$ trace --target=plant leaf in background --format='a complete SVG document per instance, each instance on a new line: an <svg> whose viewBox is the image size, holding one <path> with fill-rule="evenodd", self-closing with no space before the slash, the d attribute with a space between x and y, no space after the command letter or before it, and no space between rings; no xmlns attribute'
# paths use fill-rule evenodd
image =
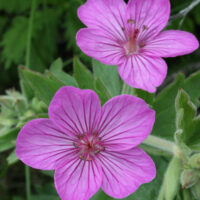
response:
<svg viewBox="0 0 200 200"><path fill-rule="evenodd" d="M107 89L111 97L112 96L116 96L120 94L121 90L121 88L122 84L118 74L117 67L118 66L107 66L99 62L100 61L93 60L92 67L93 65L93 72L95 77L99 78Z"/></svg>
<svg viewBox="0 0 200 200"><path fill-rule="evenodd" d="M81 89L91 89L95 91L98 94L102 104L103 104L111 97L109 93L107 88L105 86L102 80L98 78L95 78L92 74L87 68L87 67L83 65L80 60L76 57L74 59L74 76Z"/></svg>
<svg viewBox="0 0 200 200"><path fill-rule="evenodd" d="M193 100L193 103L197 105L199 104L198 98L200 97L200 90L198 90L198 87L194 87L194 85L196 86L200 85L200 72L196 72L186 79L185 78L183 74L179 74L174 82L170 85L164 90L160 93L158 95L155 99L153 106L153 107L156 111L156 121L152 134L158 135L161 137L168 139L173 140L173 134L176 130L175 122L176 116L175 103L176 96L179 89L179 88L183 88L191 96L191 100Z"/></svg>
<svg viewBox="0 0 200 200"><path fill-rule="evenodd" d="M48 105L50 102L55 93L58 89L64 85L60 82L58 81L52 80L37 72L34 72L30 70L26 69L24 69L23 72L23 74L27 81L30 85L30 86L34 91L37 97L42 100Z"/></svg>
<svg viewBox="0 0 200 200"><path fill-rule="evenodd" d="M167 59L168 69L168 75L164 84L159 89L159 93L153 94L137 89L126 88L118 75L116 66L107 66L84 55L77 46L75 38L76 32L84 26L77 17L77 8L86 1L84 0L37 0L37 8L35 14L31 43L30 70L18 65L24 65L24 59L27 42L27 31L31 7L31 1L23 0L0 0L0 92L0 167L0 200L26 200L25 191L24 166L17 159L15 152L16 137L21 127L28 121L35 118L48 118L47 106L58 88L67 85L93 90L99 95L102 104L114 96L121 94L132 94L145 100L157 112L155 125L152 134L171 141L177 147L171 155L144 144L140 146L150 154L156 164L157 176L152 183L142 185L136 192L124 200L200 200L200 180L199 176L200 168L199 162L200 156L200 122L199 118L200 94L200 69L199 50L190 55L171 59ZM192 32L199 38L200 12L200 3L192 8L193 3L199 1L177 0L171 1L172 13L167 29L179 29ZM60 200L53 185L54 172L50 171L40 172L31 169L31 176L32 200ZM90 200L112 200L100 189ZM189 13L182 12L186 9Z"/></svg>
<svg viewBox="0 0 200 200"><path fill-rule="evenodd" d="M177 120L176 118L177 124L177 130L181 130L180 136L182 141L187 145L193 150L199 150L200 152L200 116L197 116L197 109L190 99L189 95L183 90L179 90L176 100L176 106Z"/></svg>
<svg viewBox="0 0 200 200"><path fill-rule="evenodd" d="M56 79L61 82L65 85L71 86L78 87L78 85L75 79L71 76L63 71L63 63L62 59L58 58L57 60L53 62L50 68L50 71L48 72L47 73L49 77L49 78L53 79L57 78Z"/></svg>

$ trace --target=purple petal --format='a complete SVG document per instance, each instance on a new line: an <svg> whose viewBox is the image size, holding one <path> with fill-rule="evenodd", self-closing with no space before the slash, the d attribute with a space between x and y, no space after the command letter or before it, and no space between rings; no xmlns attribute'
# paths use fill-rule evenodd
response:
<svg viewBox="0 0 200 200"><path fill-rule="evenodd" d="M82 90L72 87L66 87L68 86L61 88L55 95L49 107L49 114L50 118L61 130L66 131L72 135L72 136L80 134L89 133L87 134L92 133L96 129L96 125L101 111L101 107L99 99L95 92L91 90Z"/></svg>
<svg viewBox="0 0 200 200"><path fill-rule="evenodd" d="M123 95L112 98L103 106L101 120L98 129L98 133L100 134L101 140L104 144L106 149L110 149L115 151L119 151L129 149L136 146L142 142L150 133L153 127L155 119L155 112L151 109L148 106L142 99L129 95Z"/></svg>
<svg viewBox="0 0 200 200"><path fill-rule="evenodd" d="M51 170L55 169L55 165L66 156L73 147L72 142L68 135L57 128L55 124L54 124L48 119L37 119L29 122L23 127L19 134L17 138L16 151L18 158L28 165L34 168L47 170Z"/></svg>
<svg viewBox="0 0 200 200"><path fill-rule="evenodd" d="M151 38L159 33L166 25L168 21L170 14L170 1L168 0L129 0L128 4L127 13L127 19L129 19L134 20L135 24L134 23L134 28L140 30L139 38L142 40L144 39Z"/></svg>
<svg viewBox="0 0 200 200"><path fill-rule="evenodd" d="M83 29L82 29L78 32L76 37L77 43L81 50L86 54L100 61L105 64L115 65L119 63L120 61L120 57L124 56L123 55L123 50L121 46L114 40L101 31L94 29L89 28L85 28Z"/></svg>
<svg viewBox="0 0 200 200"><path fill-rule="evenodd" d="M122 29L123 28L126 21L125 15L127 6L123 0L88 0L87 2L78 9L78 15L81 20L84 24L90 28L95 29L97 29L108 34L111 38L123 40L125 39L125 36Z"/></svg>
<svg viewBox="0 0 200 200"><path fill-rule="evenodd" d="M59 195L62 200L89 200L90 197L97 192L101 185L102 181L102 174L101 167L94 161L88 162L75 157L73 157L70 161L64 164L63 167L57 168L55 172L55 184L57 191Z"/></svg>
<svg viewBox="0 0 200 200"><path fill-rule="evenodd" d="M167 73L167 65L163 59L154 57L156 58L146 56L134 55L129 57L125 60L123 64L119 65L118 70L121 77L126 83L133 87L142 89L148 91L148 92L153 93L156 91L156 87L160 86L165 78Z"/></svg>
<svg viewBox="0 0 200 200"><path fill-rule="evenodd" d="M172 30L168 31L165 31L159 34L154 40L150 40L143 49L145 55L160 57L174 57L191 53L192 52L199 48L199 43L195 36L193 34L183 31Z"/></svg>
<svg viewBox="0 0 200 200"><path fill-rule="evenodd" d="M100 156L98 157L102 167L103 177L102 186L101 186L105 193L115 198L124 198L136 191L141 184L149 182L153 180L156 174L156 169L153 161L144 151L139 148L135 148L120 152L102 152Z"/></svg>

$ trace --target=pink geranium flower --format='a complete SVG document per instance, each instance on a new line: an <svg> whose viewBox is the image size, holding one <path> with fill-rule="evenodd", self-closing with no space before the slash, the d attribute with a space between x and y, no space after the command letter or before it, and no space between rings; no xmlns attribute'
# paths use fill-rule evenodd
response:
<svg viewBox="0 0 200 200"><path fill-rule="evenodd" d="M125 82L131 86L145 90L149 92L155 92L157 87L161 85L167 74L167 66L165 62L161 57L173 57L190 53L197 49L199 45L198 41L193 34L183 31L179 31L171 30L160 32L167 24L170 14L170 0L129 0L128 5L122 0L89 0L78 9L78 15L81 20L88 28L81 29L77 34L77 43L83 52L105 64L112 65L118 65L118 70L121 77Z"/></svg>
<svg viewBox="0 0 200 200"><path fill-rule="evenodd" d="M46 170L55 170L55 186L62 200L87 200L101 188L109 195L115 198L123 198L134 192L141 184L149 182L155 177L156 171L155 166L151 158L141 149L137 147L151 132L155 118L155 112L147 106L143 100L129 95L116 96L110 100L101 108L100 102L98 96L92 90L82 90L71 87L63 87L57 92L52 101L49 108L49 113L50 119L39 119L33 120L26 124L19 134L17 140L17 156L26 164L34 168Z"/></svg>

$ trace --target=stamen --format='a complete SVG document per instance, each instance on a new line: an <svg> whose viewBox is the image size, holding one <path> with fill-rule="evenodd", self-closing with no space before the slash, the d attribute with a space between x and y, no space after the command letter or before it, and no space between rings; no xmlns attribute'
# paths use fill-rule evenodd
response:
<svg viewBox="0 0 200 200"><path fill-rule="evenodd" d="M121 27L122 31L125 31L125 28L123 27Z"/></svg>
<svg viewBox="0 0 200 200"><path fill-rule="evenodd" d="M83 155L79 155L79 158L82 160L86 160Z"/></svg>
<svg viewBox="0 0 200 200"><path fill-rule="evenodd" d="M129 19L128 18L127 23L131 24L135 24L135 20L131 19Z"/></svg>
<svg viewBox="0 0 200 200"><path fill-rule="evenodd" d="M143 43L142 41L139 45L140 48L144 47L145 45L144 41Z"/></svg>
<svg viewBox="0 0 200 200"><path fill-rule="evenodd" d="M78 148L78 144L74 142L73 141L73 146L76 148Z"/></svg>
<svg viewBox="0 0 200 200"><path fill-rule="evenodd" d="M147 30L149 28L145 25L142 26L143 31Z"/></svg>
<svg viewBox="0 0 200 200"><path fill-rule="evenodd" d="M98 132L96 131L94 131L93 134L78 134L77 137L78 137L77 141L73 142L73 146L77 149L79 158L82 160L89 161L93 160L96 154L97 154L101 151L104 151L105 149L102 144L101 139L102 138L98 137Z"/></svg>
<svg viewBox="0 0 200 200"><path fill-rule="evenodd" d="M135 29L133 38L136 39L137 39L139 33L139 29Z"/></svg>
<svg viewBox="0 0 200 200"><path fill-rule="evenodd" d="M100 150L97 150L93 153L96 154L100 153Z"/></svg>
<svg viewBox="0 0 200 200"><path fill-rule="evenodd" d="M80 134L80 132L77 136L79 140L83 139L84 138L84 134Z"/></svg>
<svg viewBox="0 0 200 200"><path fill-rule="evenodd" d="M93 135L96 136L98 136L98 132L96 131L94 131Z"/></svg>

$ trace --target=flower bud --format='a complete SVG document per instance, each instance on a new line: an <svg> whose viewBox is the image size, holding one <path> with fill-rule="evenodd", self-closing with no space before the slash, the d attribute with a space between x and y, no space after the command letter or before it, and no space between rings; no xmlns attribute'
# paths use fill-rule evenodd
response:
<svg viewBox="0 0 200 200"><path fill-rule="evenodd" d="M196 153L198 154L195 154L191 157L189 161L189 165L193 168L197 168L200 169L200 153Z"/></svg>
<svg viewBox="0 0 200 200"><path fill-rule="evenodd" d="M182 167L182 163L180 159L176 157L173 157L171 161L166 172L164 181L165 189L165 198L168 200L174 200L175 197L179 188L180 172L181 174Z"/></svg>
<svg viewBox="0 0 200 200"><path fill-rule="evenodd" d="M195 184L196 184L199 178L198 173L199 172L193 169L187 169L183 171L181 175L181 184L184 189L187 189L191 187Z"/></svg>

